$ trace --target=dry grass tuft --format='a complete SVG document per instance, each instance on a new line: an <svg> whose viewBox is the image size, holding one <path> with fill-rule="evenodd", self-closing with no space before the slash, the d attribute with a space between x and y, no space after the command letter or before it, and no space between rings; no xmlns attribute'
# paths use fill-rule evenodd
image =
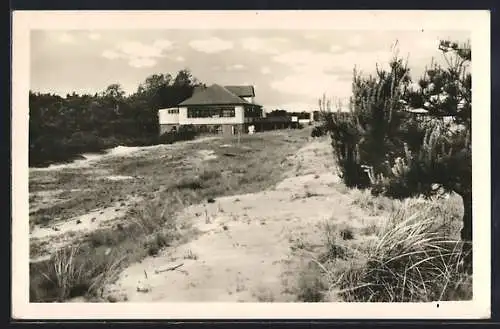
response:
<svg viewBox="0 0 500 329"><path fill-rule="evenodd" d="M297 294L302 302L313 300L359 302L429 302L451 300L470 300L472 296L472 278L463 267L464 256L462 249L463 243L459 240L460 222L463 211L458 196L453 196L446 200L432 201L417 199L409 199L392 203L376 197L370 202L364 192L354 191L358 205L364 205L367 211L378 209L387 219L375 217L364 225L352 227L346 222L337 222L334 218L323 225L322 230L325 237L324 250L308 264L304 272L299 274L300 281ZM380 203L386 206L379 207Z"/></svg>
<svg viewBox="0 0 500 329"><path fill-rule="evenodd" d="M328 289L328 286L326 277L322 275L321 269L313 262L309 262L306 267L302 269L298 276L297 289L296 294L298 301L303 302L323 302L325 298L325 293Z"/></svg>
<svg viewBox="0 0 500 329"><path fill-rule="evenodd" d="M349 269L339 275L329 273L329 277L334 277L337 293L343 300L353 302L425 302L447 300L451 298L466 299L471 298L471 281L462 265L463 255L461 242L457 240L448 238L439 231L440 226L435 224L441 221L437 217L436 204L430 203L425 204L406 202L403 206L392 214L385 227L380 231L378 243L368 250L366 261L363 266Z"/></svg>
<svg viewBox="0 0 500 329"><path fill-rule="evenodd" d="M47 261L39 264L30 264L30 272L38 272L45 279L37 285L30 285L30 298L31 302L49 301L62 302L68 299L78 296L99 296L102 288L106 283L111 282L116 278L126 256L117 257L113 252L109 253L101 253L99 257L88 257L88 250L78 245L59 250Z"/></svg>
<svg viewBox="0 0 500 329"><path fill-rule="evenodd" d="M349 194L352 199L352 205L356 206L365 211L371 216L377 216L381 215L385 213L392 212L398 209L401 205L401 201L396 200L383 196L373 196L368 189L364 190L358 189L352 189Z"/></svg>

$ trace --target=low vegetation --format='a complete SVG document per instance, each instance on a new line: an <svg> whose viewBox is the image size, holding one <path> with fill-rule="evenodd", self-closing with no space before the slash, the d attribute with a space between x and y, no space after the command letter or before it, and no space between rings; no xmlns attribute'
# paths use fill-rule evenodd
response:
<svg viewBox="0 0 500 329"><path fill-rule="evenodd" d="M78 243L78 247L71 246L56 253L48 260L30 263L30 301L35 302L63 301L77 296L85 296L91 300L99 300L104 279L111 281L120 269L149 255L157 255L164 248L189 239L197 234L188 223L180 223L175 220L177 211L191 204L208 202L221 196L261 191L274 185L282 179L283 170L281 164L287 159L287 155L295 152L307 141L309 130L292 130L241 136L238 143L237 138L208 140L203 143L203 148L212 151L213 158L207 159L197 155L200 150L200 144L180 144L163 152L159 148L148 155L139 157L119 157L104 159L88 170L63 169L55 171L33 171L30 176L30 190L49 188L66 190L81 189L67 199L31 214L29 219L38 223L43 213L50 226L55 219L73 218L113 201L125 200L131 196L140 196L142 201L134 201L124 217L117 225L89 233ZM112 174L136 177L133 181L113 181L103 180L95 184L99 170ZM229 152L234 156L226 156ZM84 192L87 188L92 192Z"/></svg>
<svg viewBox="0 0 500 329"><path fill-rule="evenodd" d="M432 213L432 207L419 208L408 213L409 209L403 208L391 215L390 223L386 229L381 232L377 244L368 251L366 264L359 268L351 268L339 279L337 285L343 298L348 301L387 302L422 302L449 300L450 294L455 294L459 286L467 281L467 276L461 264L462 256L461 242L442 236L433 226L437 219ZM471 296L457 296L461 298L471 298Z"/></svg>
<svg viewBox="0 0 500 329"><path fill-rule="evenodd" d="M373 202L382 205L377 216L366 214L367 218L351 217L350 224L331 221L325 223L323 231L325 241L323 251L311 260L300 274L298 286L298 299L307 302L334 301L361 302L421 302L455 300L470 300L472 296L472 275L465 270L463 261L465 257L459 232L462 213L459 196L453 194L449 199L434 201L419 199L409 199L403 202L395 200L393 205L378 200ZM350 194L356 204L360 204L358 198L363 195L353 190Z"/></svg>

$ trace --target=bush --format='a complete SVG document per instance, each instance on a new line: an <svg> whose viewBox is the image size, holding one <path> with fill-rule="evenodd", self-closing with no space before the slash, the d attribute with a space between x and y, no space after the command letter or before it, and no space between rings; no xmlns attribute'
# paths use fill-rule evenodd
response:
<svg viewBox="0 0 500 329"><path fill-rule="evenodd" d="M198 134L194 126L190 125L186 125L184 126L180 126L178 130L166 132L159 137L159 143L162 144L171 144L178 141L182 141L193 140Z"/></svg>
<svg viewBox="0 0 500 329"><path fill-rule="evenodd" d="M325 127L321 125L320 126L316 126L312 129L311 136L312 137L321 137L326 135L327 133L327 131Z"/></svg>
<svg viewBox="0 0 500 329"><path fill-rule="evenodd" d="M363 188L370 187L379 176L387 174L387 160L399 155L402 149L403 142L399 133L401 122L409 116L402 111L402 106L399 100L410 81L408 76L409 70L401 59L394 58L390 64L390 71L378 70L376 76L363 77L354 70L353 85L353 95L351 99L351 112L324 112L323 117L325 127L330 134L335 154L343 179L347 186ZM370 166L374 177L368 176L366 166Z"/></svg>
<svg viewBox="0 0 500 329"><path fill-rule="evenodd" d="M206 181L220 178L221 176L222 175L220 170L211 170L205 169L200 173L199 177L202 181Z"/></svg>
<svg viewBox="0 0 500 329"><path fill-rule="evenodd" d="M32 264L30 264L30 302L64 302L71 298L79 296L98 296L100 290L106 282L112 281L118 274L121 265L124 259L115 257L111 251L110 255L103 252L97 253L92 249L81 248L78 246L71 246L57 251L48 261ZM43 275L34 275L34 272L38 272Z"/></svg>
<svg viewBox="0 0 500 329"><path fill-rule="evenodd" d="M324 299L324 292L328 287L324 279L319 274L320 270L314 262L310 262L307 267L299 273L297 285L297 299L302 302L322 302Z"/></svg>
<svg viewBox="0 0 500 329"><path fill-rule="evenodd" d="M339 293L345 301L356 302L427 302L445 300L455 297L457 292L462 292L458 299L471 299L470 277L466 274L462 266L465 256L462 251L462 242L443 237L437 230L436 224L435 209L432 205L425 208L418 207L407 204L392 215L385 230L380 232L378 244L371 249L364 265L349 270L341 275L336 288L340 289Z"/></svg>
<svg viewBox="0 0 500 329"><path fill-rule="evenodd" d="M76 132L71 135L69 139L65 140L64 142L69 152L75 153L80 154L78 153L91 152L97 152L103 150L106 146L102 138L98 136L93 132Z"/></svg>
<svg viewBox="0 0 500 329"><path fill-rule="evenodd" d="M199 178L193 177L187 177L183 178L173 186L177 189L181 189L195 190L202 189L203 187L202 182Z"/></svg>
<svg viewBox="0 0 500 329"><path fill-rule="evenodd" d="M172 240L172 237L167 234L161 232L157 232L152 236L147 239L144 244L144 248L146 249L149 256L157 256L161 249L165 247L169 246Z"/></svg>

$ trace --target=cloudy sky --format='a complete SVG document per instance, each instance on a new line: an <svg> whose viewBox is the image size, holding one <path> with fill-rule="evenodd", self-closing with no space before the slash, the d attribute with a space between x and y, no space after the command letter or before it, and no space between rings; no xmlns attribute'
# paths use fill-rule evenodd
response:
<svg viewBox="0 0 500 329"><path fill-rule="evenodd" d="M450 31L405 31L399 32L300 30L179 30L103 30L83 31L39 30L31 32L31 90L64 95L74 91L78 93L94 93L104 90L110 83L120 83L127 93L132 93L147 76L156 73L169 73L173 75L180 69L187 68L200 80L207 84L217 83L224 85L251 84L255 86L257 102L270 109L279 108L301 110L317 107L318 99L324 92L330 97L346 98L351 93L352 70L355 65L364 72L369 73L374 71L376 63L385 64L393 53L392 46L397 39L399 52L404 57L409 56L409 66L414 77L420 76L425 66L434 58L438 60L443 58L437 50L437 39L446 38L461 41L469 40L468 32Z"/></svg>

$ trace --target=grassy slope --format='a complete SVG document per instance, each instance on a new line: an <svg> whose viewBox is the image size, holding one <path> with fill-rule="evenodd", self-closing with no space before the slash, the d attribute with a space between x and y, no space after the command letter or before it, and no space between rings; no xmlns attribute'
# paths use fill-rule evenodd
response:
<svg viewBox="0 0 500 329"><path fill-rule="evenodd" d="M287 156L292 154L302 146L310 134L310 129L272 132L242 136L239 147L235 138L211 140L203 143L188 143L167 152L152 152L148 157L134 158L114 158L102 161L92 168L93 172L71 169L30 174L30 191L57 189L68 191L77 189L60 202L30 214L30 223L49 223L56 219L66 219L87 213L91 210L135 195L144 199L127 213L124 226L98 231L88 234L82 245L57 252L49 261L30 265L30 300L34 302L63 300L80 295L99 297L100 288L117 274L120 268L131 262L137 261L149 254L154 255L159 249L175 243L182 239L187 239L195 233L182 223L176 223L173 214L184 206L227 195L256 192L272 186L281 180ZM133 181L96 181L96 173L103 169L109 175L129 175L137 178ZM193 156L200 150L212 150L218 159L201 162ZM234 146L221 148L221 144L231 144Z"/></svg>

